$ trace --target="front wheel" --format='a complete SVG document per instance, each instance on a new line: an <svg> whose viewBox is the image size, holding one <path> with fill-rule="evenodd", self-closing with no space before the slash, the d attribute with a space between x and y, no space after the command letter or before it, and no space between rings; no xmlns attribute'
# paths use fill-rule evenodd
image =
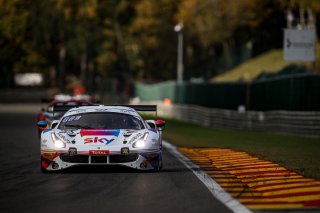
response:
<svg viewBox="0 0 320 213"><path fill-rule="evenodd" d="M48 160L44 159L46 158L41 157L40 160L40 169L42 173L46 173L47 172L47 168L49 164Z"/></svg>
<svg viewBox="0 0 320 213"><path fill-rule="evenodd" d="M162 154L161 152L155 161L154 166L154 171L159 172L161 169L162 171L163 165Z"/></svg>

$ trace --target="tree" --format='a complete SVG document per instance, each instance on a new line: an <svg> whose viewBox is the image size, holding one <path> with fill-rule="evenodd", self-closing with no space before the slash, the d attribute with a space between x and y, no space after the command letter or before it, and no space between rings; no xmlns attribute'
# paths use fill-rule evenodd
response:
<svg viewBox="0 0 320 213"><path fill-rule="evenodd" d="M178 22L182 21L184 25L183 33L184 37L185 80L195 77L210 78L217 73L222 72L238 63L234 58L237 47L243 46L247 43L253 43L252 53L256 55L272 48L282 48L282 30L286 25L285 17L287 8L292 9L295 14L299 14L302 8L305 12L309 7L316 16L318 27L320 23L320 2L316 0L243 0L239 1L227 0L118 0L0 0L0 54L1 80L6 75L19 72L40 72L50 77L50 86L54 86L59 82L61 89L64 85L64 79L66 75L72 74L78 76L90 89L93 85L94 77L98 75L104 78L116 78L120 82L133 79L146 80L151 82L172 79L176 79L177 35L173 29Z"/></svg>
<svg viewBox="0 0 320 213"><path fill-rule="evenodd" d="M137 14L128 29L130 35L126 40L127 49L130 63L137 72L135 74L141 79L155 80L156 79L170 79L175 78L176 62L176 36L173 27L176 23L174 17L177 7L177 1L173 0L152 0L148 1L142 1L138 2L135 8Z"/></svg>

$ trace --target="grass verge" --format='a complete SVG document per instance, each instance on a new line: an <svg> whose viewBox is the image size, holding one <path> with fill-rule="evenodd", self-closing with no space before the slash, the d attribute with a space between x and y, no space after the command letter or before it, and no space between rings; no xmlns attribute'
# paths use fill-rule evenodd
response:
<svg viewBox="0 0 320 213"><path fill-rule="evenodd" d="M167 123L164 133L164 138L173 144L179 147L185 147L198 148L202 147L223 148L228 148L240 151L244 151L254 156L277 163L286 168L304 176L320 180L320 139L315 139L289 135L281 135L269 133L259 132L243 131L222 129L208 128L197 125L170 119L165 119Z"/></svg>
<svg viewBox="0 0 320 213"><path fill-rule="evenodd" d="M277 49L275 50L271 50L262 54L243 63L230 70L215 77L210 80L213 82L224 82L237 81L241 78L246 81L250 81L257 77L257 76L263 72L271 73L275 73L279 71L285 67L291 64L296 64L294 65L303 66L312 69L311 63L303 62L298 62L284 61L283 56L283 49ZM317 52L320 52L320 42L317 45ZM318 56L317 60L318 66L320 62L320 56ZM319 67L317 70L319 71Z"/></svg>

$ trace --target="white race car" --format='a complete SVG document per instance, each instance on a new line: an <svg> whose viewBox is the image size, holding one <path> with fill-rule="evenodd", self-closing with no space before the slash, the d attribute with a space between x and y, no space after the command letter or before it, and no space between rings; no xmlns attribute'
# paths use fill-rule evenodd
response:
<svg viewBox="0 0 320 213"><path fill-rule="evenodd" d="M162 167L162 131L165 125L165 121L159 120L144 120L136 111L156 111L156 105L109 106L98 105L94 106L83 106L69 109L59 121L53 121L50 128L44 130L41 134L41 171L61 170L76 165L121 165L141 170L150 170L159 171ZM46 121L38 121L38 127L45 128L47 125Z"/></svg>

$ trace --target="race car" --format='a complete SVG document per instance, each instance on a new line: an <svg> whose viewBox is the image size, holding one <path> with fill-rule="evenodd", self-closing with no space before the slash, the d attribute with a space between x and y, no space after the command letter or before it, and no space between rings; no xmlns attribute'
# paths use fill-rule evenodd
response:
<svg viewBox="0 0 320 213"><path fill-rule="evenodd" d="M74 107L81 106L92 105L93 104L89 101L85 99L76 99L72 98L66 99L57 99L55 98L46 108L42 108L40 113L38 114L37 119L39 121L46 121L49 126L50 126L53 121L54 120L58 120L62 117L65 112L65 111L54 112L53 109L58 106L67 106ZM40 138L41 132L45 129L41 128L38 128L38 135Z"/></svg>
<svg viewBox="0 0 320 213"><path fill-rule="evenodd" d="M41 168L42 172L49 171L59 170L78 165L120 165L129 167L140 170L150 170L157 171L161 170L163 164L162 159L162 132L165 126L165 121L161 120L144 120L137 111L156 111L156 105L115 106L110 106L99 105L95 106L83 106L73 108L67 111L59 121L53 121L50 128L44 130L41 134ZM44 129L47 125L47 121L40 121L37 126Z"/></svg>

